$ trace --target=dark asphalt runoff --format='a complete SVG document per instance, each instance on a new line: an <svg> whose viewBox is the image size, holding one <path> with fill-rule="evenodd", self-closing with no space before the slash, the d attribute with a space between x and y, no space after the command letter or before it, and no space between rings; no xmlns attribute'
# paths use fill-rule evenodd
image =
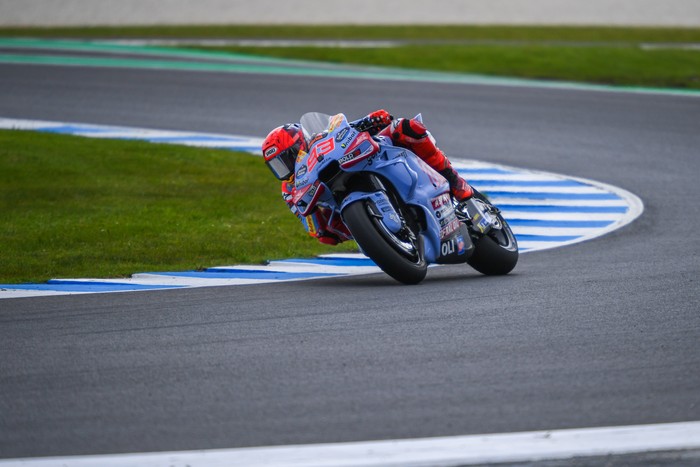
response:
<svg viewBox="0 0 700 467"><path fill-rule="evenodd" d="M382 274L295 283L0 300L0 457L94 454L369 440L700 420L700 207L700 99L691 97L488 86L288 77L263 75L14 65L0 65L0 116L265 136L268 130L307 111L344 112L353 119L380 107L404 117L420 112L447 154L594 179L629 190L642 198L646 212L632 224L602 238L568 247L523 255L513 274L487 279L464 266L433 268L422 285L402 286Z"/></svg>

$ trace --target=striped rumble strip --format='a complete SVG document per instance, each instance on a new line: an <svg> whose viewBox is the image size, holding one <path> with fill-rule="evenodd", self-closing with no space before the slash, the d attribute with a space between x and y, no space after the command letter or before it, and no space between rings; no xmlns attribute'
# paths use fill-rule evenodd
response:
<svg viewBox="0 0 700 467"><path fill-rule="evenodd" d="M643 212L643 204L639 198L626 190L594 181L539 171L522 169L477 161L452 158L453 165L461 175L499 207L515 233L521 252L525 253L568 245L598 237L629 224ZM265 265L238 265L213 267L200 271L182 271L134 274L130 279L54 279L42 284L0 284L0 298L163 289L191 287L256 284L285 281L294 281L380 272L379 268L368 258L360 254L339 254L310 258L301 258L272 261ZM153 142L244 151L259 154L262 139L254 137L54 122L7 119L0 118L0 129L18 129L101 138L133 139Z"/></svg>

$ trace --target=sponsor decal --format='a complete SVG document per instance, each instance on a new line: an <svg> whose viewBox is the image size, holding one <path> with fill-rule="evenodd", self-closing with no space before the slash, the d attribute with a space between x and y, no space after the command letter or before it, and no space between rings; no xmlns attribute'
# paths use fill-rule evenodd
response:
<svg viewBox="0 0 700 467"><path fill-rule="evenodd" d="M328 130L331 131L335 130L342 122L344 119L344 115L342 114L337 114L331 118L330 121L329 125Z"/></svg>
<svg viewBox="0 0 700 467"><path fill-rule="evenodd" d="M345 139L348 134L349 130L350 129L346 127L339 131L335 138L336 142L340 142Z"/></svg>
<svg viewBox="0 0 700 467"><path fill-rule="evenodd" d="M456 238L457 244L457 249L458 255L462 255L466 253L465 252L466 244L462 235L458 235Z"/></svg>
<svg viewBox="0 0 700 467"><path fill-rule="evenodd" d="M362 133L354 140L352 142L351 146L346 150L346 154L341 158L339 160L341 167L346 168L353 166L363 160L375 155L379 148L377 143L366 133Z"/></svg>
<svg viewBox="0 0 700 467"><path fill-rule="evenodd" d="M307 174L307 170L308 170L306 165L303 165L296 173L296 178L299 179L303 177Z"/></svg>
<svg viewBox="0 0 700 467"><path fill-rule="evenodd" d="M487 219L485 215L483 217L479 212L473 216L472 221L473 226L478 229L481 233L485 233L492 225L492 221L490 217Z"/></svg>
<svg viewBox="0 0 700 467"><path fill-rule="evenodd" d="M356 163L360 163L359 162L364 159L368 159L367 160L368 165L372 165L373 160L374 156L367 157L366 152L368 151L362 152L358 149L346 155L339 159L339 163L342 167L347 168L356 164L348 164L350 162L357 159Z"/></svg>
<svg viewBox="0 0 700 467"><path fill-rule="evenodd" d="M267 150L266 150L264 155L266 159L268 159L278 152L278 148L273 146Z"/></svg>
<svg viewBox="0 0 700 467"><path fill-rule="evenodd" d="M313 237L317 232L317 230L315 220L313 216L313 215L309 216L306 216L306 221L308 229L309 235L310 233Z"/></svg>
<svg viewBox="0 0 700 467"><path fill-rule="evenodd" d="M448 193L444 193L437 197L432 199L431 200L431 204L434 210L436 218L438 219L441 230L441 238L444 238L455 230L459 223L456 218L452 204L450 195Z"/></svg>
<svg viewBox="0 0 700 467"><path fill-rule="evenodd" d="M314 184L311 188L305 195L305 197L309 198L313 198L316 193L317 189L318 189L318 185Z"/></svg>
<svg viewBox="0 0 700 467"><path fill-rule="evenodd" d="M440 238L444 238L455 232L459 228L460 224L459 220L455 218L448 224L441 228L440 233Z"/></svg>
<svg viewBox="0 0 700 467"><path fill-rule="evenodd" d="M455 244L454 239L450 239L450 240L441 244L441 256L447 256L455 252Z"/></svg>
<svg viewBox="0 0 700 467"><path fill-rule="evenodd" d="M444 193L439 196L435 198L431 199L431 203L434 210L439 210L437 209L447 204L450 204L451 201L450 196L448 193Z"/></svg>
<svg viewBox="0 0 700 467"><path fill-rule="evenodd" d="M338 160L339 164L342 166L348 162L354 159L357 156L353 153L351 153L346 155L345 155Z"/></svg>
<svg viewBox="0 0 700 467"><path fill-rule="evenodd" d="M316 134L309 143L309 147L313 146L315 143L321 140L327 136L328 134L328 132L326 131L322 132L324 133Z"/></svg>

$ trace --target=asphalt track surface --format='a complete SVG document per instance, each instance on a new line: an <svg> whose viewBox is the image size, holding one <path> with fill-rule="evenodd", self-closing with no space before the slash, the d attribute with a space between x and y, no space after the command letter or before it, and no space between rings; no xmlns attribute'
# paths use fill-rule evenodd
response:
<svg viewBox="0 0 700 467"><path fill-rule="evenodd" d="M146 292L10 299L0 302L0 458L197 449L404 438L700 420L699 211L700 99L690 97L471 85L411 83L301 77L15 65L0 65L0 116L257 135L306 111L345 112L352 119L381 106L400 116L421 112L446 153L592 179L627 189L645 201L645 214L631 225L596 240L523 256L512 275L488 279L463 266L435 268L419 286L401 286L382 274L295 283Z"/></svg>

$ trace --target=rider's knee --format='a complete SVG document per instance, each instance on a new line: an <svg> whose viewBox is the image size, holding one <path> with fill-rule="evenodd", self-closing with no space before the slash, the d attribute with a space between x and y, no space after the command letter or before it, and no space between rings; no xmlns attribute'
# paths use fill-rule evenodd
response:
<svg viewBox="0 0 700 467"><path fill-rule="evenodd" d="M392 135L394 139L403 140L405 139L418 140L424 139L428 134L427 128L419 120L415 119L400 118L392 122Z"/></svg>

